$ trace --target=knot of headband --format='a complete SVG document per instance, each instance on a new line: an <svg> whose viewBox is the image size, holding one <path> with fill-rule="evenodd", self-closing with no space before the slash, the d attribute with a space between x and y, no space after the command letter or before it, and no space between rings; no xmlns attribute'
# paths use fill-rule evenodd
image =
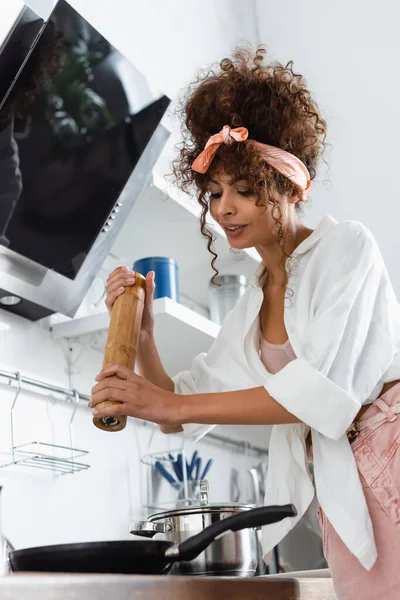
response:
<svg viewBox="0 0 400 600"><path fill-rule="evenodd" d="M199 154L192 164L192 169L197 172L201 173L205 173L208 169L219 147L223 144L231 144L234 142L244 142L256 147L261 156L269 165L289 179L298 187L305 192L310 188L312 184L308 170L302 161L294 155L279 148L248 139L248 130L244 127L231 128L226 124L220 132L210 137L205 146L203 151Z"/></svg>

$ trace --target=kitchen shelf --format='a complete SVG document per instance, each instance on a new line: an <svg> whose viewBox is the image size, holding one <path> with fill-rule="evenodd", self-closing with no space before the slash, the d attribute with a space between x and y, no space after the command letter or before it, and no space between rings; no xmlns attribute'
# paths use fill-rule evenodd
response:
<svg viewBox="0 0 400 600"><path fill-rule="evenodd" d="M155 339L158 350L165 369L171 376L190 367L193 358L200 352L207 352L218 334L220 326L186 307L167 298L159 298L154 301L155 329ZM103 353L109 326L109 314L105 312L53 324L52 333L54 339L69 338L78 338L83 343Z"/></svg>
<svg viewBox="0 0 400 600"><path fill-rule="evenodd" d="M205 306L208 306L208 284L214 273L210 265L212 256L208 251L205 238L201 234L199 228L200 207L196 199L178 190L176 186L169 184L163 176L153 171L151 183L140 195L117 238L111 250L112 256L132 266L134 261L147 256L166 256L176 259L179 269L179 284L182 294ZM216 265L221 274L235 274L246 275L249 281L261 258L253 248L236 253L232 252L223 229L210 219L216 236L214 246L218 256Z"/></svg>

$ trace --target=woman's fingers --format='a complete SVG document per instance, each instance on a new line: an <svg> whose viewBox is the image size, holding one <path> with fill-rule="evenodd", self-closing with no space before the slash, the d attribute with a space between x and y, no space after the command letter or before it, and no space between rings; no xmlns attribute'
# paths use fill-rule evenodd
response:
<svg viewBox="0 0 400 600"><path fill-rule="evenodd" d="M96 381L100 381L105 378L114 375L116 375L122 379L131 379L140 378L140 376L136 374L129 368L125 366L121 365L113 365L103 369L95 378Z"/></svg>
<svg viewBox="0 0 400 600"><path fill-rule="evenodd" d="M146 285L145 304L148 305L152 305L153 303L153 299L155 288L155 275L154 271L150 271L146 276Z"/></svg>
<svg viewBox="0 0 400 600"><path fill-rule="evenodd" d="M122 266L116 268L109 276L106 283L106 299L105 303L109 311L110 311L117 297L124 293L126 287L132 286L135 282L135 273L126 266Z"/></svg>
<svg viewBox="0 0 400 600"><path fill-rule="evenodd" d="M120 266L122 267L117 267L109 276L107 279L107 283L111 283L117 279L121 279L120 280L128 278L134 278L135 276L135 272L131 270L128 266Z"/></svg>
<svg viewBox="0 0 400 600"><path fill-rule="evenodd" d="M121 286L126 287L133 285L135 282L135 275L133 271L121 271L115 274L110 276L107 280L106 285L106 290L109 294L114 291Z"/></svg>
<svg viewBox="0 0 400 600"><path fill-rule="evenodd" d="M93 395L89 404L90 408L94 407L98 404L107 400L114 401L122 403L126 403L129 399L130 395L128 394L126 390L115 388L107 388L97 392Z"/></svg>
<svg viewBox="0 0 400 600"><path fill-rule="evenodd" d="M113 305L118 296L119 296L125 292L125 287L121 286L114 290L106 292L106 298L105 302L106 306L109 311L110 312Z"/></svg>
<svg viewBox="0 0 400 600"><path fill-rule="evenodd" d="M123 404L115 404L115 405L100 409L93 410L93 416L101 418L105 417L109 417L126 416L126 410Z"/></svg>
<svg viewBox="0 0 400 600"><path fill-rule="evenodd" d="M127 380L113 378L112 380L105 378L99 383L94 386L91 391L92 399L95 397L97 398L97 394L103 390L107 390L111 393L112 390L118 390L127 391ZM91 399L89 406L94 404ZM132 384L134 385L130 387L132 387L136 384Z"/></svg>

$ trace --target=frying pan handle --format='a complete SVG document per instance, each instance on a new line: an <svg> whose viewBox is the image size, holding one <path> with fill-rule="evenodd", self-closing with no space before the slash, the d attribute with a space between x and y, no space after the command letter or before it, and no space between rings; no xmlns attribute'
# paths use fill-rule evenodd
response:
<svg viewBox="0 0 400 600"><path fill-rule="evenodd" d="M252 510L245 511L217 522L208 527L198 534L189 538L177 546L169 547L166 552L166 557L172 560L191 560L195 558L213 542L218 537L222 534L228 531L236 531L249 528L255 528L281 521L284 518L297 516L297 512L295 508L291 503L286 505L278 506L275 505L257 508Z"/></svg>

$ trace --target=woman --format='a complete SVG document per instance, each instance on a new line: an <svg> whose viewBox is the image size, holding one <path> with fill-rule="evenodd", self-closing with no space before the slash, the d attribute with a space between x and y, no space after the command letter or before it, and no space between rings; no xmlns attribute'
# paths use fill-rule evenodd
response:
<svg viewBox="0 0 400 600"><path fill-rule="evenodd" d="M307 451L311 446L325 552L339 600L375 598L378 591L385 600L395 599L400 579L397 558L400 553L400 484L395 470L399 462L400 426L396 416L400 410L400 310L380 253L371 233L357 221L338 223L327 215L313 231L305 226L298 216L325 146L326 125L301 76L293 72L292 63L264 65L262 47L253 58L243 49L195 82L184 105L184 139L174 173L182 189L195 188L202 208L201 230L212 241L204 220L207 212L225 229L229 242L234 249L255 247L262 260L250 285L226 318L211 350L194 358L191 369L170 378L164 371L154 343L152 307L154 273L146 274L146 306L143 318L138 363L143 378L118 365L101 372L93 389L91 407L108 398L120 401L120 405L93 413L99 416L123 414L154 421L166 432L183 430L197 440L217 424L273 424L265 504L294 503L299 516L265 528L264 552L274 547L305 513L315 493L307 467ZM134 273L121 266L110 275L107 285L107 308L134 280ZM115 373L122 379L109 383L106 377Z"/></svg>

